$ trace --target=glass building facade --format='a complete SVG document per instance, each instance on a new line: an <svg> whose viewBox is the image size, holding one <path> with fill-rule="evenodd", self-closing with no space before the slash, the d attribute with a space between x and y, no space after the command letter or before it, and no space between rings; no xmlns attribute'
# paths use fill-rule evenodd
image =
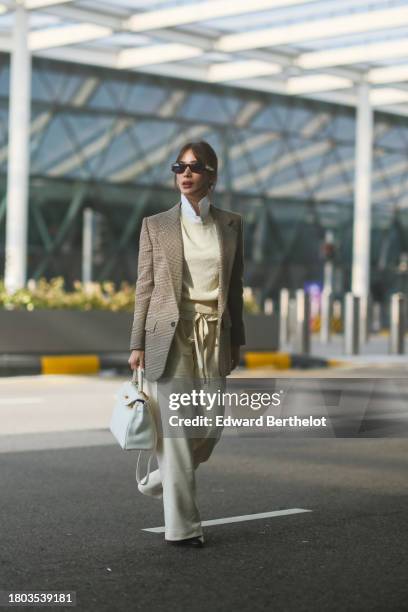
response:
<svg viewBox="0 0 408 612"><path fill-rule="evenodd" d="M182 144L191 140L207 140L217 151L220 166L214 204L245 215L245 284L260 288L262 298L278 296L281 287L299 288L310 282L322 282L323 268L322 246L327 229L335 236L335 292L340 295L350 288L353 216L355 112L352 108L293 97L87 66L34 58L32 76L28 258L28 278L65 276L67 286L81 277L83 212L86 207L95 210L97 235L94 264L94 280L134 281L136 277L139 232L143 217L169 208L178 201L170 166ZM374 299L382 301L391 291L408 289L404 263L408 247L408 119L387 114L375 113L372 196L371 289ZM0 53L0 264L4 270L9 76L9 55Z"/></svg>

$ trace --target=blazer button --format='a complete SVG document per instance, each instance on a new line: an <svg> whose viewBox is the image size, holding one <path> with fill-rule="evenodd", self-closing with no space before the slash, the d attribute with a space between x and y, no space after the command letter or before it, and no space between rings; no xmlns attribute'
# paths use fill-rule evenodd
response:
<svg viewBox="0 0 408 612"><path fill-rule="evenodd" d="M175 322L173 320L171 323L172 328L173 327L175 326Z"/></svg>

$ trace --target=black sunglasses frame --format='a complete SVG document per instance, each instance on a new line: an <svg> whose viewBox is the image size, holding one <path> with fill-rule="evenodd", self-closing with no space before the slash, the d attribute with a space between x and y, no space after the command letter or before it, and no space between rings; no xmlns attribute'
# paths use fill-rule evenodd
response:
<svg viewBox="0 0 408 612"><path fill-rule="evenodd" d="M198 162L185 163L183 162L176 162L172 164L171 169L175 174L183 174L188 166L190 168L191 172L195 173L200 174L204 173L205 171L214 172L213 168L207 164L203 164L203 163L198 161Z"/></svg>

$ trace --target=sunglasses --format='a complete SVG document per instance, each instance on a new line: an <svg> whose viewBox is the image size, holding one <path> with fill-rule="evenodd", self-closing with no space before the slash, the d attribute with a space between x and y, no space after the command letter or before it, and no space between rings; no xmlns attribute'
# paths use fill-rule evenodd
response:
<svg viewBox="0 0 408 612"><path fill-rule="evenodd" d="M206 171L214 172L214 168L208 165L198 161L197 162L187 163L181 162L177 162L172 164L171 169L174 173L179 174L183 174L188 166L193 173L201 174Z"/></svg>

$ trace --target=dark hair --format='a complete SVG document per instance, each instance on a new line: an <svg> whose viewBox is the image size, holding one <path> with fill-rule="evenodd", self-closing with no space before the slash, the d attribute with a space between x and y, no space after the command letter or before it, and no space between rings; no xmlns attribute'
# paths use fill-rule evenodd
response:
<svg viewBox="0 0 408 612"><path fill-rule="evenodd" d="M175 161L179 162L187 150L192 150L197 160L214 168L214 172L207 171L211 176L210 185L212 187L216 185L218 174L218 159L214 150L208 142L204 141L197 142L190 142L185 144L180 150ZM177 179L175 175L174 180L175 187L177 185Z"/></svg>

